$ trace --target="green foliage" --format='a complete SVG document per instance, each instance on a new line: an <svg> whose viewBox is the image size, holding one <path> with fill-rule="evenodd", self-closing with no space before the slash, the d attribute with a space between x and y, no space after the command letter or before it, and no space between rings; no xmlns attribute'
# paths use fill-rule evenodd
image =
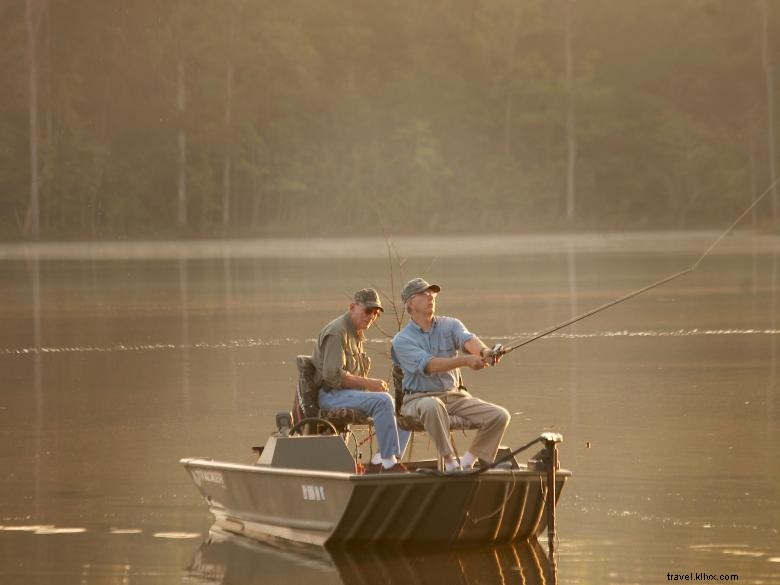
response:
<svg viewBox="0 0 780 585"><path fill-rule="evenodd" d="M392 233L504 231L572 227L565 221L567 92L564 0L402 0L388 4L358 0L269 2L185 0L127 2L123 0L47 0L35 41L38 48L42 234L51 237L379 233L378 215ZM762 15L757 0L592 0L572 3L576 138L577 227L691 227L721 225L768 183L767 109L761 50ZM0 237L21 238L30 191L27 44L23 1L0 6L0 60L6 81L0 104ZM187 226L176 224L181 134L186 142ZM770 34L780 42L780 10L771 9ZM230 196L229 226L222 225L223 203ZM230 168L229 194L222 173Z"/></svg>

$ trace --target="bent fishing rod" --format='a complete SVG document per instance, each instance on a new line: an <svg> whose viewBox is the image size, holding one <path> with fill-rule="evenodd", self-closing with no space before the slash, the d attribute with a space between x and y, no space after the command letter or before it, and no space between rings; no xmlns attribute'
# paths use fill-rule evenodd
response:
<svg viewBox="0 0 780 585"><path fill-rule="evenodd" d="M732 232L742 219L755 208L758 203L780 183L779 177L759 196L749 206L729 227L720 234L699 258L689 267L684 270L661 279L640 289L581 314L544 330L521 342L506 348L498 344L491 349L490 355L499 358L515 350L552 333L639 295L643 293L663 285L692 272L728 234Z"/></svg>

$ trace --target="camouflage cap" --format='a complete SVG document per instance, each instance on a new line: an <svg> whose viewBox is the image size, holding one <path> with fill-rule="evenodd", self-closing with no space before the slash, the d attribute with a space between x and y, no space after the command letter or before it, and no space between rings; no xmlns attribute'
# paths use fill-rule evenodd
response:
<svg viewBox="0 0 780 585"><path fill-rule="evenodd" d="M381 311L384 312L379 295L373 288L365 288L355 292L353 298L354 302L362 303L366 308L377 308Z"/></svg>
<svg viewBox="0 0 780 585"><path fill-rule="evenodd" d="M432 290L437 293L442 289L438 284L430 284L423 279L418 277L413 279L406 283L401 292L401 299L404 304L414 295L428 290Z"/></svg>

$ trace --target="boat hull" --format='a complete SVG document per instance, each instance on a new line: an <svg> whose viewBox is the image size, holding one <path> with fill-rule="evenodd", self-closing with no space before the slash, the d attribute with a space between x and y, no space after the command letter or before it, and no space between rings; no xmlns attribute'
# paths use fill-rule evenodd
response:
<svg viewBox="0 0 780 585"><path fill-rule="evenodd" d="M524 469L493 469L481 474L466 473L440 474L423 472L359 475L354 473L233 464L201 459L184 459L183 463L216 518L215 525L229 532L259 539L275 538L330 547L389 544L440 547L461 547L535 539L546 526L545 504L547 491L546 473ZM555 490L557 499L570 473L562 469L556 473Z"/></svg>

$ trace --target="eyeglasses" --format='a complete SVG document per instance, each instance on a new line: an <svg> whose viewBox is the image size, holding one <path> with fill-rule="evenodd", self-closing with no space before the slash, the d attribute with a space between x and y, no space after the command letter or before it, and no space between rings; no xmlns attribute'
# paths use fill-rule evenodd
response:
<svg viewBox="0 0 780 585"><path fill-rule="evenodd" d="M364 310L365 314L377 318L381 315L381 311L379 308L375 307L364 307Z"/></svg>

